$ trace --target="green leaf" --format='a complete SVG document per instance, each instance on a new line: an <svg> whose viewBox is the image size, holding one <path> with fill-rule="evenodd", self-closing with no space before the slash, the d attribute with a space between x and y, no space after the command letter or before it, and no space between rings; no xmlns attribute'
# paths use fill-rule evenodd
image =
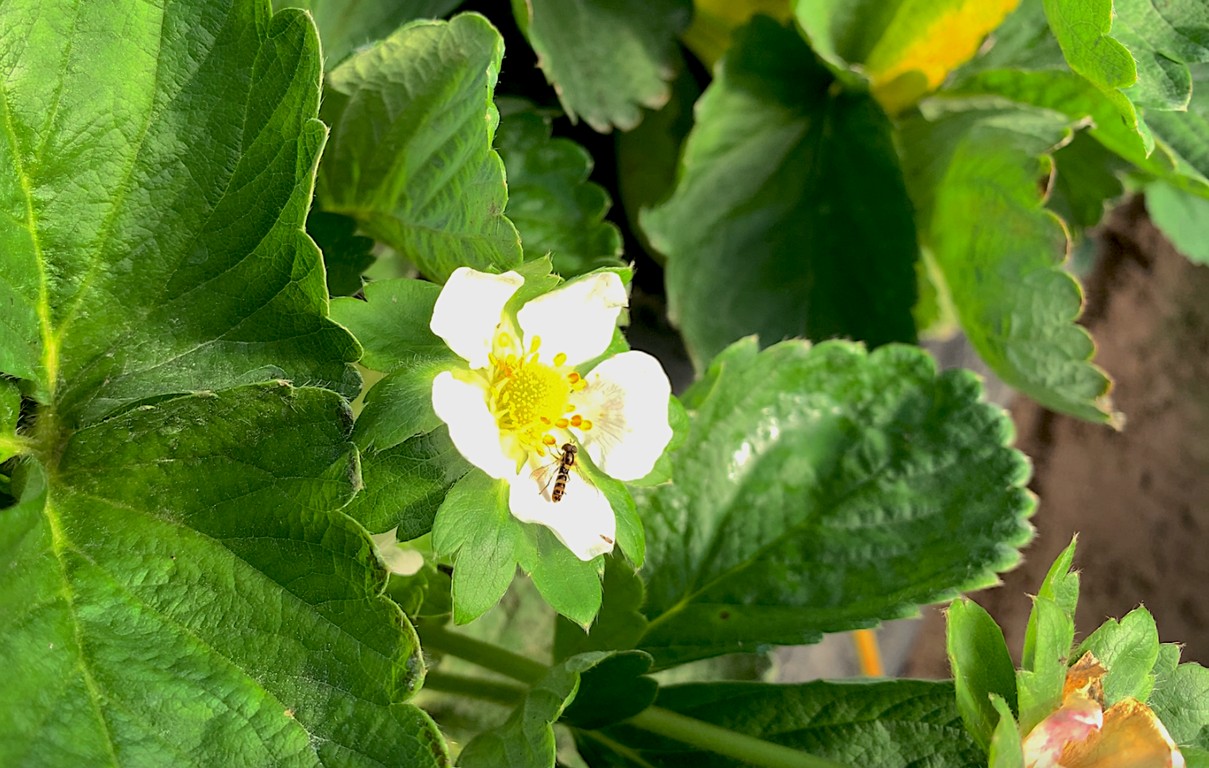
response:
<svg viewBox="0 0 1209 768"><path fill-rule="evenodd" d="M1077 540L1077 535L1052 563L1039 589L1037 597L1051 601L1060 615L1073 622L1078 600L1080 581L1079 573L1072 570ZM1035 608L1031 613L1027 624L1022 654L1022 668L1026 670L1036 669L1038 656L1064 658L1069 648L1069 641L1066 647L1051 647L1038 650L1038 633L1042 632L1047 635L1053 635L1050 629L1041 630L1039 624L1041 618Z"/></svg>
<svg viewBox="0 0 1209 768"><path fill-rule="evenodd" d="M352 298L338 298L331 301L331 316L354 334L365 350L360 363L370 369L388 373L420 356L431 357L451 354L444 341L431 332L430 325L434 305L441 287L425 281L402 278L369 283L364 288L365 301Z"/></svg>
<svg viewBox="0 0 1209 768"><path fill-rule="evenodd" d="M1113 423L1115 418L1108 395L1109 378L1089 361L1095 349L1089 334L1075 322L1083 301L1078 283L1061 267L1067 248L1066 232L1056 216L1044 208L1037 182L1051 171L1050 151L1070 138L1067 119L1049 111L986 107L985 102L933 101L933 111L908 123L903 130L907 175L924 242L929 246L948 287L963 330L984 361L1004 381L1048 408L1096 422Z"/></svg>
<svg viewBox="0 0 1209 768"><path fill-rule="evenodd" d="M548 674L528 691L505 723L499 727L482 733L469 742L462 751L458 764L462 768L497 768L501 766L553 766L555 758L555 742L553 724L576 695L580 681L580 675L609 658L610 654L593 652L574 656L551 668Z"/></svg>
<svg viewBox="0 0 1209 768"><path fill-rule="evenodd" d="M1160 147L1169 150L1173 156L1176 174L1167 178L1202 195L1209 194L1209 132L1209 65L1197 64L1192 67L1192 76L1195 88L1186 112L1148 112L1147 119L1155 133ZM1191 179L1193 183L1190 187L1186 179Z"/></svg>
<svg viewBox="0 0 1209 768"><path fill-rule="evenodd" d="M362 455L361 463L364 488L343 511L374 534L396 528L398 541L410 541L431 531L436 513L450 488L470 470L470 466L450 441L447 428L441 427L431 432L413 437L399 444L383 450L367 450Z"/></svg>
<svg viewBox="0 0 1209 768"><path fill-rule="evenodd" d="M629 718L644 710L654 702L659 686L654 679L646 675L651 665L651 656L639 651L615 652L582 675L579 689L573 701L563 714L562 722L576 728L597 730Z"/></svg>
<svg viewBox="0 0 1209 768"><path fill-rule="evenodd" d="M329 0L274 0L274 8L291 7L305 9L311 14L321 38L327 69L338 64L356 49L386 36L402 23L418 19L433 19L442 17L461 4L461 0L342 0L336 3Z"/></svg>
<svg viewBox="0 0 1209 768"><path fill-rule="evenodd" d="M536 53L539 65L558 94L561 104L573 122L581 116L597 132L609 132L614 126L627 131L640 123L642 106L657 109L669 100L669 83L679 65L675 36L687 27L691 14L691 0L512 0L514 15Z"/></svg>
<svg viewBox="0 0 1209 768"><path fill-rule="evenodd" d="M307 231L323 254L328 292L331 296L349 296L362 290L362 274L375 260L372 250L374 244L372 239L355 234L356 221L346 216L313 210L306 221Z"/></svg>
<svg viewBox="0 0 1209 768"><path fill-rule="evenodd" d="M634 648L645 631L648 622L640 611L644 598L643 583L630 563L619 557L607 557L605 561L603 584L603 603L595 624L587 629L561 617L556 623L553 654L556 659L562 660L578 653L595 650L613 650Z"/></svg>
<svg viewBox="0 0 1209 768"><path fill-rule="evenodd" d="M681 330L698 370L729 343L754 332L767 344L795 335L821 339L838 336L860 339L875 345L893 341L914 341L916 235L888 120L868 95L838 90L797 33L762 16L740 31L696 109L697 123L688 139L677 188L669 201L641 218L652 244L666 255L669 314Z"/></svg>
<svg viewBox="0 0 1209 768"><path fill-rule="evenodd" d="M325 128L315 117L319 95L319 63L314 31L302 14L293 12L269 18L266 7L189 5L164 10L142 5L100 14L87 25L40 23L38 19L73 19L80 10L68 3L0 9L0 46L13 53L5 86L5 141L0 142L0 186L10 214L0 228L0 299L7 328L0 336L0 372L28 380L36 401L54 405L54 420L70 426L83 425L148 398L284 378L355 394L359 380L349 363L357 357L356 344L325 315L326 290L318 250L302 230ZM57 93L53 111L46 99Z"/></svg>
<svg viewBox="0 0 1209 768"><path fill-rule="evenodd" d="M1159 2L1152 0L1084 0L1079 3L1045 0L1046 14L1071 68L1107 91L1120 90L1134 105L1160 110L1185 110L1193 89L1187 63L1209 60L1209 9L1194 0Z"/></svg>
<svg viewBox="0 0 1209 768"><path fill-rule="evenodd" d="M1159 654L1159 643L1157 627L1152 616L1145 608L1138 607L1119 621L1109 618L1081 643L1076 655L1092 652L1108 671L1102 680L1106 706L1111 706L1122 699L1130 697L1143 701L1148 699L1155 682L1153 671Z"/></svg>
<svg viewBox="0 0 1209 768"><path fill-rule="evenodd" d="M552 254L554 271L565 278L585 273L598 266L621 266L622 238L617 226L604 219L611 203L608 193L600 186L587 180L594 162L584 148L566 138L551 138L550 122L531 108L527 111L505 111L497 135L497 147L506 167L509 197L507 213L520 232L526 260Z"/></svg>
<svg viewBox="0 0 1209 768"><path fill-rule="evenodd" d="M624 210L629 232L638 238L647 254L662 265L664 257L651 246L640 224L640 214L643 209L662 203L674 189L682 145L694 125L693 107L701 93L701 87L690 73L684 72L672 82L670 101L657 111L646 114L641 124L631 130L616 135L617 183L620 204Z"/></svg>
<svg viewBox="0 0 1209 768"><path fill-rule="evenodd" d="M385 574L372 558L371 544L359 526L333 510L351 498L357 479L356 453L348 441L348 406L333 392L272 383L166 400L139 407L73 433L57 462L46 469L28 462L19 506L6 510L0 532L0 555L17 580L0 594L0 654L15 662L0 695L0 763L38 765L133 763L227 764L233 757L244 764L340 762L372 766L408 753L418 766L447 764L445 749L433 723L405 701L420 683L423 667L414 633L393 604L380 597Z"/></svg>
<svg viewBox="0 0 1209 768"><path fill-rule="evenodd" d="M435 564L426 558L419 571L410 575L392 574L386 592L402 609L410 617L425 619L444 619L452 614L451 588L451 579L446 569Z"/></svg>
<svg viewBox="0 0 1209 768"><path fill-rule="evenodd" d="M1156 665L1155 684L1148 703L1167 729L1173 740L1182 747L1197 745L1209 749L1209 669L1192 662L1177 665L1172 663L1168 669L1161 669L1163 659L1179 661L1179 646L1163 644L1160 655L1160 664Z"/></svg>
<svg viewBox="0 0 1209 768"><path fill-rule="evenodd" d="M523 544L518 550L517 559L545 601L561 615L583 627L589 626L601 607L602 592L599 560L582 561L557 539L551 530L544 526L526 526L534 535L522 540Z"/></svg>
<svg viewBox="0 0 1209 768"><path fill-rule="evenodd" d="M1138 82L1138 63L1127 48L1109 34L1112 23L1113 0L1082 0L1077 3L1060 0L1043 0L1046 16L1071 69L1092 83L1107 97L1118 117L1114 122L1120 122L1141 138L1145 154L1150 154L1155 146L1153 135L1138 111L1137 107L1123 91Z"/></svg>
<svg viewBox="0 0 1209 768"><path fill-rule="evenodd" d="M1072 239L1082 239L1084 231L1100 223L1107 206L1111 205L1124 195L1124 188L1116 172L1125 170L1125 164L1116 159L1104 146L1093 139L1087 131L1081 131L1075 134L1071 142L1055 151L1053 156L1055 171L1048 207L1060 216L1071 231Z"/></svg>
<svg viewBox="0 0 1209 768"><path fill-rule="evenodd" d="M318 181L317 196L322 209L355 217L365 233L390 246L428 277L441 283L460 265L491 272L511 268L521 261L518 233L503 213L507 200L503 164L491 146L498 117L492 98L503 51L502 38L486 19L475 14L462 14L447 22L420 21L407 24L370 49L355 54L330 72L321 116L333 129Z"/></svg>
<svg viewBox="0 0 1209 768"><path fill-rule="evenodd" d="M1022 739L1009 706L1001 697L991 694L991 702L1000 717L994 731L989 751L988 760L988 768L1024 768L1024 760Z"/></svg>
<svg viewBox="0 0 1209 768"><path fill-rule="evenodd" d="M814 682L798 685L728 682L661 687L656 705L680 714L847 765L892 768L926 765L976 765L983 755L965 731L954 706L952 685L946 682L901 680L893 681ZM639 759L622 765L657 765L663 768L708 768L738 765L735 760L623 725L606 730L607 738L625 747L622 753ZM618 764L606 762L605 755L612 756L609 743L588 737L577 740L581 753L590 764Z"/></svg>
<svg viewBox="0 0 1209 768"><path fill-rule="evenodd" d="M498 602L514 578L516 569L515 549L522 535L519 523L509 513L507 498L507 486L494 480L479 470L470 470L451 488L438 510L433 526L433 548L437 555L444 558L456 557L452 579L453 616L456 623L465 624L479 617Z"/></svg>
<svg viewBox="0 0 1209 768"><path fill-rule="evenodd" d="M982 402L977 378L963 370L937 374L932 358L917 348L891 345L868 354L856 344L784 342L760 353L750 339L718 355L703 381L686 393L685 402L695 408L690 435L672 457L677 483L635 491L649 535L646 566L648 631L638 647L655 655L657 668L768 643L795 644L818 641L821 632L842 631L914 613L916 606L995 582L995 574L1019 561L1018 549L1032 536L1026 521L1034 502L1024 487L1029 467L1023 456L1009 448L1012 427L1002 410Z"/></svg>
<svg viewBox="0 0 1209 768"><path fill-rule="evenodd" d="M441 372L464 367L464 362L450 352L437 356L417 356L404 361L370 389L366 396L363 409L357 418L354 440L361 449L385 450L415 436L429 433L443 425L432 406L433 379Z"/></svg>
<svg viewBox="0 0 1209 768"><path fill-rule="evenodd" d="M1156 181L1146 186L1146 207L1151 219L1178 250L1194 263L1209 265L1209 200L1183 190L1168 182Z"/></svg>
<svg viewBox="0 0 1209 768"><path fill-rule="evenodd" d="M361 483L348 405L337 392L267 380L283 376L355 394L357 344L328 318L322 261L303 229L324 129L317 119L320 67L315 29L299 11L269 15L268 3L183 2L164 7L128 2L86 8L64 2L0 8L0 44L8 52L0 184L11 214L0 225L0 281L15 333L0 334L0 364L37 402L12 490L20 503L2 512L0 559L17 580L0 594L0 654L13 665L0 696L0 763L30 765L382 764L404 754L412 765L448 765L447 748L429 717L405 702L420 684L424 667L412 627L381 593L386 580L363 529L339 512Z"/></svg>
<svg viewBox="0 0 1209 768"><path fill-rule="evenodd" d="M985 609L969 600L963 599L952 602L947 611L947 630L946 649L955 683L957 708L967 729L982 748L989 749L995 726L1001 719L991 700L992 695L1001 698L1014 710L1017 704L1015 672L1002 631Z"/></svg>

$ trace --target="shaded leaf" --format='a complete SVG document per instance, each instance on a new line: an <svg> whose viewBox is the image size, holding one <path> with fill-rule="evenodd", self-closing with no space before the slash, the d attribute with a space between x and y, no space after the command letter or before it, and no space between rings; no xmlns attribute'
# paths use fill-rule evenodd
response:
<svg viewBox="0 0 1209 768"><path fill-rule="evenodd" d="M398 541L408 541L428 533L431 529L435 515L450 488L471 469L449 439L447 429L442 426L434 431L413 437L392 447L364 452L361 461L364 488L343 511L374 534L396 528Z"/></svg>
<svg viewBox="0 0 1209 768"><path fill-rule="evenodd" d="M675 36L687 26L691 13L691 0L513 0L512 5L517 21L538 56L538 63L558 94L564 110L573 121L581 117L598 132L608 132L615 126L626 131L641 121L641 106L658 109L668 100L668 85L678 66Z"/></svg>
<svg viewBox="0 0 1209 768"><path fill-rule="evenodd" d="M574 656L552 667L545 677L531 688L506 722L499 727L479 734L465 746L457 763L463 768L497 768L501 766L553 766L555 757L555 740L552 726L576 694L580 680L580 675L609 658L610 654L593 652Z"/></svg>
<svg viewBox="0 0 1209 768"><path fill-rule="evenodd" d="M450 354L447 345L431 331L430 324L434 305L441 287L425 281L401 278L368 283L364 289L365 300L339 298L331 301L331 317L354 333L364 350L360 363L374 370L388 373L420 356L427 358Z"/></svg>
<svg viewBox="0 0 1209 768"><path fill-rule="evenodd" d="M697 123L687 142L680 177L671 199L641 218L652 244L666 255L669 309L699 370L728 343L755 332L767 344L795 335L819 340L836 336L856 338L875 344L916 339L911 309L915 302L913 266L917 252L914 227L887 119L868 95L833 90L831 77L818 65L796 31L759 16L741 32L696 108Z"/></svg>
<svg viewBox="0 0 1209 768"><path fill-rule="evenodd" d="M743 26L756 14L769 16L784 23L793 17L794 0L695 0L692 22L682 37L685 44L710 70L730 47L734 31Z"/></svg>
<svg viewBox="0 0 1209 768"><path fill-rule="evenodd" d="M274 8L293 7L309 11L320 35L326 66L329 69L338 64L356 49L387 36L404 22L420 19L434 19L442 17L461 4L460 0L318 0L274 0Z"/></svg>
<svg viewBox="0 0 1209 768"><path fill-rule="evenodd" d="M362 289L362 274L376 260L372 252L374 244L373 239L355 234L356 221L346 216L315 210L307 218L307 231L323 254L328 292L331 296L351 296Z"/></svg>
<svg viewBox="0 0 1209 768"><path fill-rule="evenodd" d="M1096 422L1111 423L1115 419L1108 393L1110 382L1105 373L1089 361L1095 349L1089 334L1074 322L1082 307L1082 294L1076 281L1060 267L1068 248L1065 230L1055 215L1045 209L1037 180L1050 174L1052 149L1070 139L1067 119L1051 112L1003 108L953 101L933 104L935 111L908 122L903 131L907 175L922 234L944 276L963 330L981 357L1002 380L1051 409Z"/></svg>
<svg viewBox="0 0 1209 768"><path fill-rule="evenodd" d="M619 557L607 557L603 580L603 602L597 621L588 629L562 618L556 621L553 654L559 661L575 654L593 650L621 650L634 648L645 631L647 620L640 611L644 598L643 583L631 564Z"/></svg>
<svg viewBox="0 0 1209 768"><path fill-rule="evenodd" d="M564 138L551 138L549 121L533 111L518 111L504 114L497 136L497 147L507 169L509 198L507 213L520 232L526 260L551 254L554 272L567 279L599 267L621 265L622 241L620 231L604 218L611 204L608 192L588 179L593 163L591 156L578 144Z"/></svg>
<svg viewBox="0 0 1209 768"><path fill-rule="evenodd" d="M720 354L703 380L686 394L685 402L695 410L689 436L672 457L676 484L635 490L650 536L646 565L648 630L638 647L655 655L657 668L770 643L795 644L817 641L822 632L841 631L914 613L915 606L994 582L995 573L1014 564L1031 531L1025 519L1034 504L1023 486L1029 471L1023 456L1008 447L1012 427L1001 410L981 402L981 389L972 375L957 370L938 375L929 356L914 347L888 346L869 354L852 343L830 342L813 346L788 341L760 353L751 339Z"/></svg>
<svg viewBox="0 0 1209 768"><path fill-rule="evenodd" d="M321 208L356 218L364 232L390 246L428 277L441 283L459 265L495 272L517 265L521 256L517 231L503 214L507 200L502 161L491 147L498 118L492 98L503 50L502 38L486 19L475 14L462 14L449 21L420 21L407 24L371 48L353 55L329 74L322 115L333 131L321 168L316 192Z"/></svg>
<svg viewBox="0 0 1209 768"><path fill-rule="evenodd" d="M654 679L646 675L651 665L651 656L639 651L623 652L613 654L582 674L579 689L573 701L563 714L562 722L576 728L597 730L629 718L644 710L654 702L659 687Z"/></svg>
<svg viewBox="0 0 1209 768"><path fill-rule="evenodd" d="M1148 184L1145 191L1147 213L1155 224L1180 253L1195 263L1209 265L1209 203L1209 199L1183 190L1170 183L1160 181Z"/></svg>

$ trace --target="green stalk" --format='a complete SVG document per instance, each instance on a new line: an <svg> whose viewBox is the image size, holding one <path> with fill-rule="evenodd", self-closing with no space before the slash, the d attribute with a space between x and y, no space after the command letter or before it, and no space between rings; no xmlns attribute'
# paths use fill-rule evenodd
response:
<svg viewBox="0 0 1209 768"><path fill-rule="evenodd" d="M624 722L629 725L679 741L688 745L737 759L758 768L849 768L843 764L750 736L657 707L651 707ZM419 627L422 642L425 648L458 657L489 670L530 685L542 680L549 668L542 664L499 647L434 625ZM465 686L458 691L474 697L498 700L492 694L508 695L511 702L524 693L515 686L433 673L428 676L429 685L436 681L434 689L441 690L440 685Z"/></svg>
<svg viewBox="0 0 1209 768"><path fill-rule="evenodd" d="M432 671L425 676L424 689L462 695L472 698L510 706L515 704L526 694L526 689L520 686L504 682L468 676Z"/></svg>
<svg viewBox="0 0 1209 768"><path fill-rule="evenodd" d="M450 631L440 626L422 625L419 629L423 646L427 649L452 655L523 683L531 685L541 680L549 670L545 665L492 644Z"/></svg>
<svg viewBox="0 0 1209 768"><path fill-rule="evenodd" d="M624 722L629 725L680 741L686 744L739 760L746 764L763 768L848 768L845 764L807 754L794 749L740 733L692 718L658 707L653 706Z"/></svg>

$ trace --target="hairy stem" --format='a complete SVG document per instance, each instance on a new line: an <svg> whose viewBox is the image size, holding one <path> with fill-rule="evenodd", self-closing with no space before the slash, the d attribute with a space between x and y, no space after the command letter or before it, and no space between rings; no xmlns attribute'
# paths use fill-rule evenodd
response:
<svg viewBox="0 0 1209 768"><path fill-rule="evenodd" d="M456 694L505 705L513 705L525 694L526 688L509 683L464 675L451 674L434 671L425 676L424 689Z"/></svg>
<svg viewBox="0 0 1209 768"><path fill-rule="evenodd" d="M492 644L450 631L440 626L422 625L419 630L424 648L455 656L528 685L538 682L549 670L545 665Z"/></svg>
<svg viewBox="0 0 1209 768"><path fill-rule="evenodd" d="M696 747L740 760L745 764L765 768L849 768L843 764L831 760L810 755L788 747L743 734L661 708L653 706L624 722L629 725L683 742Z"/></svg>

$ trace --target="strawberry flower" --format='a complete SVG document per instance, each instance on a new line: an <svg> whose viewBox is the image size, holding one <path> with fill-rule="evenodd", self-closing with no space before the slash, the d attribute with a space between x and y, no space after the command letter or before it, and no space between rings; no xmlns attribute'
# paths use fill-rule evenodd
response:
<svg viewBox="0 0 1209 768"><path fill-rule="evenodd" d="M436 414L448 425L452 442L468 461L492 477L508 482L510 514L523 522L545 525L582 561L613 550L616 519L606 496L575 466L562 466L568 444L581 459L586 454L603 473L619 480L635 480L649 473L673 435L667 417L670 383L657 360L637 350L617 354L584 371L583 366L606 352L628 298L623 283L614 272L599 272L568 282L510 312L508 304L525 281L518 273L488 274L464 267L451 274L435 304L430 327L466 364L465 368L441 373L433 381L432 400ZM562 473L566 476L561 493L554 493Z"/></svg>

